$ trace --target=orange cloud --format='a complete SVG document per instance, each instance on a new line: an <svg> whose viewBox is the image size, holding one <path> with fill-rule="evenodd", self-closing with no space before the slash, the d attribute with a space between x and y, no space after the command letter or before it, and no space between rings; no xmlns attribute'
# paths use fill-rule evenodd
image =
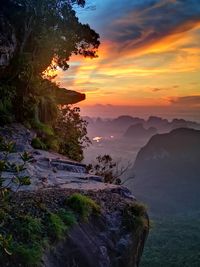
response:
<svg viewBox="0 0 200 267"><path fill-rule="evenodd" d="M116 30L113 38L103 40L99 50L99 57L95 59L82 58L78 55L71 58L69 71L62 73L59 72L58 79L62 86L74 90L86 92L87 100L80 105L91 105L97 103L112 103L118 105L146 105L150 106L155 105L161 105L165 106L170 105L169 99L191 95L195 95L199 93L200 76L199 74L200 68L200 24L198 16L191 17L189 20L181 18L180 13L176 24L166 21L172 24L163 26L158 24L166 17L162 18L163 14L159 14L159 10L163 8L169 12L167 4L177 4L181 1L170 0L159 2L155 5L143 10L137 10L132 12L123 18L116 20L111 26ZM176 19L176 14L170 8L170 15ZM150 90L146 88L165 88L165 90ZM147 23L152 19L153 23ZM165 31L162 30L164 26Z"/></svg>

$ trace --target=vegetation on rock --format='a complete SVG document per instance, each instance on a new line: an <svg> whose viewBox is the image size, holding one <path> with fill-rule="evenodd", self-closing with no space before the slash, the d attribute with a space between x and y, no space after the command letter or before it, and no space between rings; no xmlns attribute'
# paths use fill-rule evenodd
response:
<svg viewBox="0 0 200 267"><path fill-rule="evenodd" d="M48 199L44 200L35 198L34 197L21 199L21 205L16 205L15 200L16 196L13 192L10 196L9 200L6 205L1 205L0 214L0 222L1 226L0 233L0 265L12 267L13 265L24 267L40 266L44 251L50 248L61 239L67 238L67 233L73 225L74 225L79 221L88 219L92 213L96 214L97 208L100 212L99 206L90 198L79 194L73 194L67 198L62 198L59 204L55 206L50 203Z"/></svg>
<svg viewBox="0 0 200 267"><path fill-rule="evenodd" d="M0 154L1 152L0 159L0 201L4 200L13 186L18 190L21 186L28 185L32 184L31 183L30 177L27 176L23 174L23 172L26 168L26 164L32 160L32 156L29 153L25 152L21 154L20 155L22 161L23 162L19 164L17 163L11 163L8 158L10 153L11 154L14 150L16 145L12 142L5 140L0 136ZM3 173L5 172L12 172L15 174L9 179L5 179Z"/></svg>
<svg viewBox="0 0 200 267"><path fill-rule="evenodd" d="M100 206L98 205L91 199L86 196L82 195L77 193L73 195L66 200L66 204L74 211L80 215L84 220L88 220L88 219L92 212L96 214L98 214L100 211Z"/></svg>
<svg viewBox="0 0 200 267"><path fill-rule="evenodd" d="M141 231L142 229L146 229L146 231L149 227L149 223L146 217L147 211L147 210L144 204L136 202L134 202L127 206L125 210L124 209L123 222L125 226L126 227L132 231L137 232L137 231Z"/></svg>
<svg viewBox="0 0 200 267"><path fill-rule="evenodd" d="M59 86L53 82L52 78L48 75L52 70L56 70L58 67L65 70L69 67L67 62L72 54L78 54L91 58L96 57L96 52L99 45L99 35L87 25L80 23L73 8L74 3L83 6L85 1L66 1L56 0L57 1L38 0L34 1L11 0L2 2L0 25L4 31L5 38L10 38L14 35L16 42L15 50L8 65L0 67L0 93L1 97L0 102L0 107L1 125L9 123L13 121L22 122L25 126L36 129L39 139L33 141L34 145L41 148L52 149L65 154L73 159L82 160L82 150L84 141L87 141L85 123L78 115L77 110L58 106L57 91L59 90ZM76 118L68 128L75 132L73 136L71 134L63 136L59 128L66 128L66 122L64 117L68 112L69 118L73 113ZM6 31L6 25L9 26L10 31ZM81 126L79 132L75 129ZM69 100L65 100L69 104Z"/></svg>

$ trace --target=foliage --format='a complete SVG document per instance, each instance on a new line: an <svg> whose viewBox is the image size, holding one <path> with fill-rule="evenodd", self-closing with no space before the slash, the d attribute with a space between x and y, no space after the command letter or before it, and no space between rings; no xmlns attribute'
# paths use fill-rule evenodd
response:
<svg viewBox="0 0 200 267"><path fill-rule="evenodd" d="M9 0L3 1L1 13L6 23L12 27L17 41L17 46L14 57L7 68L1 71L0 94L2 96L0 102L0 108L1 124L3 125L14 120L21 122L25 125L36 130L37 136L32 143L35 148L46 149L51 149L66 155L70 158L80 161L83 159L83 148L90 142L87 137L86 122L81 119L78 108L62 107L58 107L56 96L56 92L60 88L48 75L48 71L46 77L44 72L48 66L48 70L56 70L57 66L64 70L68 68L67 62L72 54L79 54L84 56L95 57L99 44L99 35L88 26L80 23L73 8L74 3L83 7L86 1L80 0L65 1L33 0L28 1L20 0Z"/></svg>
<svg viewBox="0 0 200 267"><path fill-rule="evenodd" d="M32 140L31 144L33 148L38 149L46 150L47 147L46 146L40 139L40 138L37 137L33 139Z"/></svg>
<svg viewBox="0 0 200 267"><path fill-rule="evenodd" d="M17 267L31 267L40 266L44 250L51 247L56 242L62 239L66 236L68 231L73 225L77 223L77 217L81 220L89 216L91 212L99 212L99 208L97 204L89 198L80 194L74 194L65 201L62 200L56 207L50 203L48 198L42 202L40 199L39 203L44 205L38 205L38 199L28 197L22 201L20 197L21 205L17 205L15 201L11 201L8 208L4 205L0 210L0 222L1 226L0 231L0 266ZM77 204L77 199L81 201L82 208L73 205L75 199ZM69 201L71 205L66 204Z"/></svg>
<svg viewBox="0 0 200 267"><path fill-rule="evenodd" d="M23 266L27 266L34 267L39 265L37 264L41 261L42 253L42 248L40 244L34 243L30 245L19 243L20 244L15 244L16 248L15 246L13 253L15 256L15 258L16 262L20 262L20 265Z"/></svg>
<svg viewBox="0 0 200 267"><path fill-rule="evenodd" d="M104 182L107 183L123 184L122 183L122 182L120 178L130 167L130 164L128 164L125 168L124 166L120 166L120 162L115 162L110 155L102 155L104 156L99 156L96 158L96 162L92 164L89 164L87 167L88 172L89 172L98 176L100 176L104 178ZM132 179L132 177L130 177L126 180Z"/></svg>
<svg viewBox="0 0 200 267"><path fill-rule="evenodd" d="M100 212L100 208L93 200L88 197L77 193L78 194L74 194L67 199L66 202L67 206L68 206L82 218L86 221L89 217L91 213L93 213L97 214Z"/></svg>
<svg viewBox="0 0 200 267"><path fill-rule="evenodd" d="M149 224L146 213L146 208L143 203L139 203L135 201L136 202L134 202L126 207L123 214L123 224L124 224L126 228L135 232L140 231L146 229L148 229L149 225L147 224Z"/></svg>
<svg viewBox="0 0 200 267"><path fill-rule="evenodd" d="M78 54L92 58L96 56L96 52L99 45L99 35L87 25L80 23L73 8L73 4L77 4L83 6L85 1L67 1L57 0L53 1L45 0L32 0L28 1L20 0L3 0L1 11L2 19L0 23L9 24L13 31L10 35L14 33L17 41L17 45L14 56L8 67L1 71L0 93L4 96L0 103L0 114L6 124L14 117L10 114L15 114L15 120L22 122L32 122L36 121L44 123L50 123L56 118L57 108L54 94L52 89L59 88L56 84L44 77L43 73L47 68L54 69L58 67L65 70L69 67L67 62L72 54ZM14 88L15 98L11 92L10 88ZM11 40L13 36L9 36Z"/></svg>
<svg viewBox="0 0 200 267"><path fill-rule="evenodd" d="M153 217L154 227L150 231L149 236L145 245L144 251L140 265L143 267L149 267L147 266L156 267L166 266L171 267L178 267L182 266L187 267L196 267L200 266L200 256L199 252L200 242L200 220L199 213L194 214L185 215L177 215L172 217L166 216L162 216Z"/></svg>
<svg viewBox="0 0 200 267"><path fill-rule="evenodd" d="M60 216L54 213L49 213L48 220L48 231L50 235L53 240L58 240L62 238L64 234L67 229L67 227L63 221L60 217Z"/></svg>
<svg viewBox="0 0 200 267"><path fill-rule="evenodd" d="M25 152L22 154L20 154L21 159L23 163L22 164L12 163L8 160L8 155L14 151L15 144L13 142L7 141L0 137L0 150L3 154L3 156L0 161L0 197L1 201L6 199L9 192L13 186L17 186L16 190L17 190L22 186L29 185L31 184L30 177L25 175L21 174L26 168L26 164L30 161L32 160L32 156L27 152ZM9 172L13 172L13 177L9 180L4 178L2 173L6 171Z"/></svg>
<svg viewBox="0 0 200 267"><path fill-rule="evenodd" d="M50 149L57 152L69 157L69 158L80 162L83 158L83 149L89 145L90 141L87 135L87 122L81 118L80 113L80 109L76 107L72 108L68 106L64 106L59 111L59 115L51 129L48 125L40 124L41 127L37 127L37 137L33 139L31 145L36 149L44 149L42 150Z"/></svg>
<svg viewBox="0 0 200 267"><path fill-rule="evenodd" d="M0 115L1 119L0 122L0 126L2 126L6 124L11 122L12 120L13 115L12 114L12 100L14 99L15 95L15 88L11 86L0 85Z"/></svg>
<svg viewBox="0 0 200 267"><path fill-rule="evenodd" d="M90 141L88 137L87 136L87 122L83 120L80 116L80 109L76 107L75 108L71 108L68 106L66 106L60 109L60 111L59 116L54 127L55 132L55 136L58 136L59 140L59 153L63 154L74 160L81 161L83 158L83 148L87 147L89 145Z"/></svg>
<svg viewBox="0 0 200 267"><path fill-rule="evenodd" d="M67 227L71 227L77 223L76 217L75 217L74 213L70 211L66 211L65 209L60 209L58 213L59 216L62 220L67 226Z"/></svg>

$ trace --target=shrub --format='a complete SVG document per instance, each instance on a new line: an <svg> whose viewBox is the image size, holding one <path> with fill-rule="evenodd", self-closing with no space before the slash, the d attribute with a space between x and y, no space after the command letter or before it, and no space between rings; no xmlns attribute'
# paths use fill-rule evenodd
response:
<svg viewBox="0 0 200 267"><path fill-rule="evenodd" d="M40 149L45 150L47 149L46 145L40 140L41 139L37 137L33 139L31 143L32 147L36 149Z"/></svg>
<svg viewBox="0 0 200 267"><path fill-rule="evenodd" d="M75 212L82 218L85 220L87 220L91 214L92 213L98 214L100 211L100 206L96 204L93 200L86 196L76 193L71 196L66 200L66 204Z"/></svg>
<svg viewBox="0 0 200 267"><path fill-rule="evenodd" d="M79 161L83 160L83 149L89 145L90 141L88 137L87 136L87 122L81 118L80 113L80 109L76 107L74 108L70 108L69 106L65 106L59 110L58 117L56 122L54 126L55 135L58 137L59 143L59 153L63 154L74 160Z"/></svg>
<svg viewBox="0 0 200 267"><path fill-rule="evenodd" d="M122 184L129 180L134 178L134 175L133 177L129 177L125 180L122 183L121 179L122 175L128 171L132 164L128 163L127 166L121 166L123 165L119 162L121 161L115 162L110 155L104 154L106 155L101 156L100 154L96 159L96 160L93 164L89 164L87 167L87 171L98 176L104 177L103 178L105 183L107 183Z"/></svg>
<svg viewBox="0 0 200 267"><path fill-rule="evenodd" d="M54 135L54 132L51 126L48 125L40 122L41 121L34 120L32 122L31 120L31 124L34 129L40 134L52 136Z"/></svg>
<svg viewBox="0 0 200 267"><path fill-rule="evenodd" d="M17 262L20 262L21 264L17 266L25 266L32 267L38 266L38 265L41 260L42 256L42 252L43 252L41 244L37 243L34 243L30 245L19 243L20 244L15 244L15 247L13 252L13 256Z"/></svg>
<svg viewBox="0 0 200 267"><path fill-rule="evenodd" d="M0 104L0 126L4 126L4 125L9 123L13 121L13 117L12 102L15 96L15 89L13 86L5 85L0 84L0 97L1 95Z"/></svg>
<svg viewBox="0 0 200 267"><path fill-rule="evenodd" d="M1 212L2 214L0 223L2 223L2 229L0 229L0 260L0 266L21 266L26 267L39 266L42 258L43 251L47 248L53 243L63 238L68 229L73 226L76 222L76 218L74 214L70 211L63 209L58 210L56 213L46 211L46 209L38 213L37 209L37 216L42 214L41 218L36 217L32 214L36 207L40 210L40 207L34 206L34 210L32 207L26 215L22 215L20 210L17 210L14 214L12 209L6 212ZM3 236L1 232L6 232Z"/></svg>
<svg viewBox="0 0 200 267"><path fill-rule="evenodd" d="M35 241L39 242L40 240L39 236L40 237L42 233L42 224L40 219L39 218L35 218L30 215L25 215L18 217L13 227L15 228L16 234L19 239L24 241L27 242L27 240L31 240L31 242L35 242Z"/></svg>
<svg viewBox="0 0 200 267"><path fill-rule="evenodd" d="M75 215L71 211L67 211L63 209L60 209L58 213L59 217L60 217L67 227L68 228L69 228L76 224L77 222Z"/></svg>
<svg viewBox="0 0 200 267"><path fill-rule="evenodd" d="M146 208L144 204L136 202L133 203L129 205L127 205L124 211L123 218L123 223L126 228L135 232L140 231L144 229L148 229L149 226L147 225L149 224L148 220L146 216Z"/></svg>
<svg viewBox="0 0 200 267"><path fill-rule="evenodd" d="M55 241L60 239L64 237L63 236L67 229L67 227L63 221L58 214L53 213L49 213L49 215L47 219L48 220L47 225L49 235L52 240Z"/></svg>

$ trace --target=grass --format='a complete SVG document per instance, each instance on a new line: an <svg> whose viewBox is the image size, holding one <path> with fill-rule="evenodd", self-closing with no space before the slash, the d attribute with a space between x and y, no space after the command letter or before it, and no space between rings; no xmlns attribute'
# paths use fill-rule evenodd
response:
<svg viewBox="0 0 200 267"><path fill-rule="evenodd" d="M35 267L40 266L43 253L46 249L52 246L60 240L66 237L69 230L79 221L88 219L91 214L94 213L100 212L100 207L90 198L80 194L73 194L57 206L54 208L49 207L48 202L42 202L38 206L38 200L34 200L34 198L23 200L22 206L11 203L7 203L6 207L1 207L0 212L0 266L14 267Z"/></svg>
<svg viewBox="0 0 200 267"><path fill-rule="evenodd" d="M135 232L150 228L149 227L149 223L148 220L146 216L147 210L145 205L141 203L137 202L133 202L132 204L128 205L127 206L124 211L123 218L123 223L126 228Z"/></svg>
<svg viewBox="0 0 200 267"><path fill-rule="evenodd" d="M67 229L67 226L63 221L58 214L53 213L49 213L49 215L47 219L47 227L48 235L52 241L56 241L57 240L62 239Z"/></svg>
<svg viewBox="0 0 200 267"><path fill-rule="evenodd" d="M76 213L84 220L88 220L88 219L91 214L91 213L98 214L99 214L100 210L100 207L93 200L86 196L76 193L69 197L66 201L66 205L70 208Z"/></svg>
<svg viewBox="0 0 200 267"><path fill-rule="evenodd" d="M74 213L70 211L67 211L63 209L60 209L58 213L59 216L65 224L69 227L71 227L77 223L77 221Z"/></svg>

